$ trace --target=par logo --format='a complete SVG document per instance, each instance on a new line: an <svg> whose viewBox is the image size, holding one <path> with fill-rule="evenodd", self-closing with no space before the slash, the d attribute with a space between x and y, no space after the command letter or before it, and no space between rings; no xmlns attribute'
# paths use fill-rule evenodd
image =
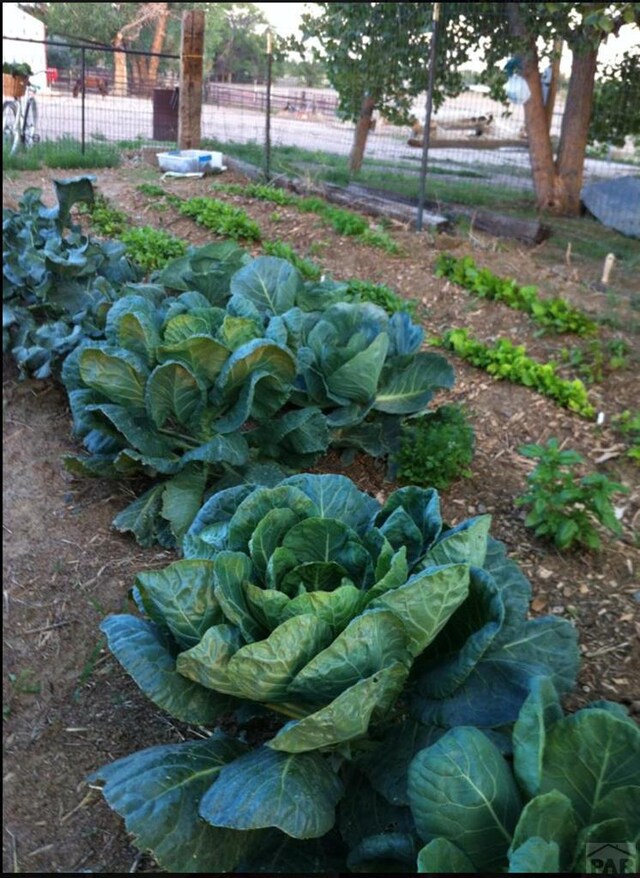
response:
<svg viewBox="0 0 640 878"><path fill-rule="evenodd" d="M590 843L586 845L586 873L591 874L620 875L634 874L637 870L637 852L636 845L631 842L617 842L615 843Z"/></svg>

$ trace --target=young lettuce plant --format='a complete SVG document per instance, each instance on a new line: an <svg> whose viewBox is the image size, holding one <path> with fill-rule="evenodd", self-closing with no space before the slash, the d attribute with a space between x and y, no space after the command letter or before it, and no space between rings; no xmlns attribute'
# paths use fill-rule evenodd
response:
<svg viewBox="0 0 640 878"><path fill-rule="evenodd" d="M619 703L598 701L570 716L564 716L551 680L541 676L534 682L513 729L513 757L509 762L485 733L469 726L450 730L435 743L417 753L408 769L407 796L419 835L427 843L418 854L418 872L429 873L550 873L586 873L595 871L593 859L599 847L610 843L629 855L622 872L634 872L637 865L637 841L640 834L640 729Z"/></svg>
<svg viewBox="0 0 640 878"><path fill-rule="evenodd" d="M179 542L208 492L244 481L272 482L308 466L332 444L385 456L398 444L402 417L425 409L437 388L453 385L453 369L442 356L420 350L424 332L403 312L390 317L376 305L340 303L344 283L307 283L287 260L262 256L229 273L238 262L236 249L213 250L210 244L205 254L191 254L164 269L154 284L139 287L110 310L105 329L106 341L83 345L64 364L63 379L69 394L75 429L90 455L68 457L67 467L76 474L121 477L141 474L162 479L115 520L116 528L133 531L141 544ZM181 294L175 297L164 296L164 283Z"/></svg>
<svg viewBox="0 0 640 878"><path fill-rule="evenodd" d="M92 775L141 848L150 850L164 869L177 872L224 871L383 871L391 863L413 871L421 837L407 799L407 771L413 756L457 725L481 727L503 749L509 748L508 729L539 674L550 675L561 693L573 687L578 659L574 626L554 617L526 620L531 586L498 543L488 536L490 518L483 515L450 528L443 522L436 490L411 487L396 490L382 506L343 476L299 474L271 488L242 485L219 492L202 507L184 539L184 558L163 569L139 573L132 595L142 615L109 616L102 625L112 652L154 704L180 720L216 729L207 739L148 749L100 768ZM223 733L221 727L241 731L239 740Z"/></svg>

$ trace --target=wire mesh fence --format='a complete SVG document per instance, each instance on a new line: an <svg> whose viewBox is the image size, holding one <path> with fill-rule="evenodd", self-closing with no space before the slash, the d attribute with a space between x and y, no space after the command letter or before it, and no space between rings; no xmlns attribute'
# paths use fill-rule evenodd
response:
<svg viewBox="0 0 640 878"><path fill-rule="evenodd" d="M56 49L64 49L73 62L67 67L37 71L38 132L42 142L52 145L79 141L84 149L95 144L177 146L180 60L179 56L57 42ZM340 116L340 96L330 88L310 88L293 79L273 81L268 100L266 83L243 84L215 81L205 69L201 123L202 139L227 152L251 146L259 164L263 164L266 138L274 152L291 153L292 171L311 175L328 166L345 169L348 156L353 147L356 125ZM463 193L481 201L484 193L498 189L519 196L534 195L522 97L512 92L509 102L496 101L482 82L482 71L470 68L458 70L461 92L436 103L429 128L429 160L427 196L454 201ZM420 177L426 96L424 92L413 96L408 121L400 124L375 111L368 131L363 168L382 177ZM620 106L616 146L605 141L588 148L584 172L585 181L621 176L640 166L640 143L631 137L623 138L625 106ZM567 97L566 76L561 67L549 126L553 143L559 138ZM385 62L391 65L406 32L400 29L385 41ZM640 104L640 94L626 93L626 100ZM610 118L616 109L608 107Z"/></svg>

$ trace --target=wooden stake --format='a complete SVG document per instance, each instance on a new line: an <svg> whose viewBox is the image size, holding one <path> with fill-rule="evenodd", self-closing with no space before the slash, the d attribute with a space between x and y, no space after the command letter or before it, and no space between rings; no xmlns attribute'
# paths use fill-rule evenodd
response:
<svg viewBox="0 0 640 878"><path fill-rule="evenodd" d="M205 15L204 10L191 10L183 12L182 25L180 93L179 114L178 145L180 149L196 149L200 148L201 132L202 91L204 35Z"/></svg>
<svg viewBox="0 0 640 878"><path fill-rule="evenodd" d="M601 279L601 283L606 286L609 282L610 275L615 263L615 255L612 253L608 253L606 257L604 263L603 271Z"/></svg>

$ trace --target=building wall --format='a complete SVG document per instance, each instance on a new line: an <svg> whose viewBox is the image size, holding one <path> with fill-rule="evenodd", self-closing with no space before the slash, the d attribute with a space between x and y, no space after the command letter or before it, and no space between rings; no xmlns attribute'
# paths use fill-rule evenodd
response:
<svg viewBox="0 0 640 878"><path fill-rule="evenodd" d="M35 74L30 80L40 88L46 88L46 47L40 43L29 43L16 41L8 38L13 37L41 40L45 40L45 28L44 24L32 16L20 9L18 3L2 3L2 18L3 48L2 52L3 62L13 62L28 63Z"/></svg>

